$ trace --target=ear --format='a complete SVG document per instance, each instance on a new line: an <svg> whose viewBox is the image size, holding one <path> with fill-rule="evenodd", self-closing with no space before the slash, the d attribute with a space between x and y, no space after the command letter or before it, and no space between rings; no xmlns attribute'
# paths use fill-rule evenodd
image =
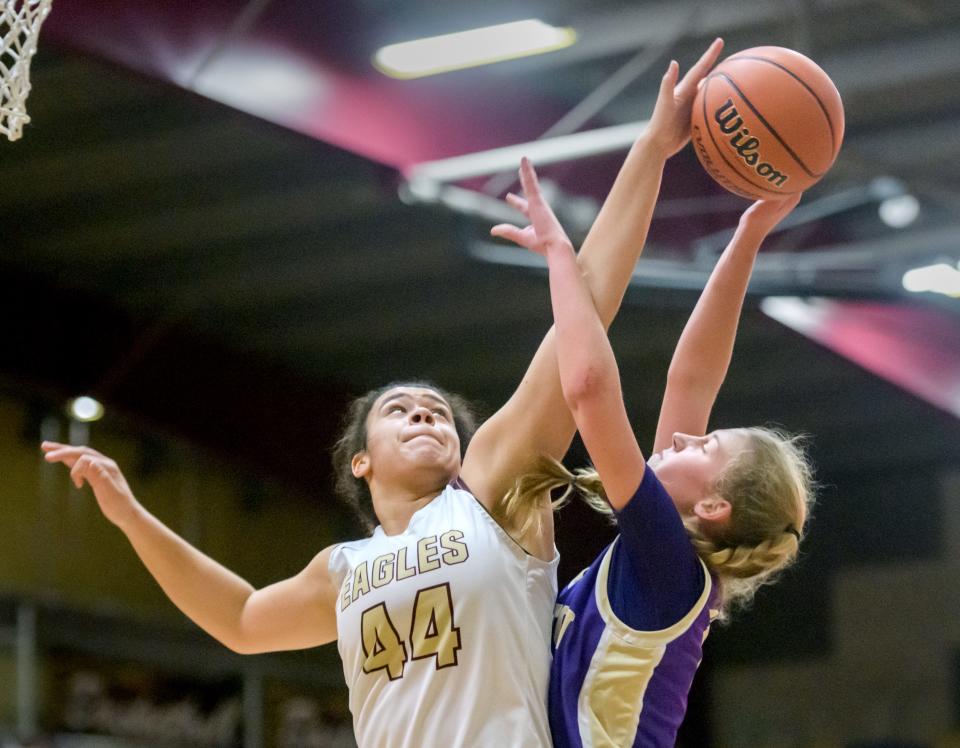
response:
<svg viewBox="0 0 960 748"><path fill-rule="evenodd" d="M716 525L728 522L732 513L732 506L728 501L718 496L712 495L697 502L693 508L694 514L702 521Z"/></svg>
<svg viewBox="0 0 960 748"><path fill-rule="evenodd" d="M359 479L366 477L370 469L370 459L368 453L364 451L354 455L351 461L351 470L354 477Z"/></svg>

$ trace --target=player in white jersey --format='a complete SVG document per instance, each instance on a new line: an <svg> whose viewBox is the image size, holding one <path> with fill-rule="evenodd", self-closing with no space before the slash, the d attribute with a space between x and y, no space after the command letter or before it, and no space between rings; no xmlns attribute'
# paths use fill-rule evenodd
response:
<svg viewBox="0 0 960 748"><path fill-rule="evenodd" d="M351 406L347 429L337 448L338 487L347 486L376 529L371 539L324 548L300 574L259 590L184 541L156 519L135 498L115 462L90 448L44 442L47 461L67 464L77 487L88 481L105 516L126 534L136 553L172 601L197 624L233 651L250 653L307 648L340 639L360 748L549 744L546 711L546 684L556 561L549 497L523 507L503 498L544 454L559 459L569 446L576 427L562 397L553 331L543 341L515 394L470 439L458 400L433 387L414 384L391 386L366 394ZM666 77L647 131L636 141L578 257L601 321L607 327L617 311L645 238L665 161L687 142L693 91L717 58L721 45L718 39L678 85Z"/></svg>
<svg viewBox="0 0 960 748"><path fill-rule="evenodd" d="M473 746L545 746L551 742L542 700L549 674L550 619L544 612L552 611L556 594L556 562L541 560L525 552L500 527L474 497L461 486L450 485L430 503L415 513L403 534L389 536L378 527L371 538L338 546L331 558L331 572L341 591L337 606L340 650L359 744L375 746L456 745Z"/></svg>

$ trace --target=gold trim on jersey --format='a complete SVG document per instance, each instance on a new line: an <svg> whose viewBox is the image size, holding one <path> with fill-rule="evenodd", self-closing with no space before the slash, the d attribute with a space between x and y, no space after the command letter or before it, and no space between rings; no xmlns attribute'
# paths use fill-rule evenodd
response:
<svg viewBox="0 0 960 748"><path fill-rule="evenodd" d="M670 627L655 631L639 631L630 627L619 619L612 609L608 595L608 583L609 569L614 549L619 540L619 535L607 550L598 572L595 588L596 603L607 628L615 630L622 639L631 644L642 646L666 643L672 640L685 631L701 613L709 599L713 584L708 570L702 559L697 558L703 570L704 580L704 588L697 601L686 615Z"/></svg>
<svg viewBox="0 0 960 748"><path fill-rule="evenodd" d="M639 724L640 712L647 687L670 642L685 632L701 613L708 602L713 582L701 559L705 582L702 594L688 613L676 623L660 631L639 631L631 628L618 618L612 609L607 590L610 563L617 538L607 550L600 566L595 586L596 603L606 626L595 651L581 689L578 706L578 726L584 748L617 748L633 744Z"/></svg>

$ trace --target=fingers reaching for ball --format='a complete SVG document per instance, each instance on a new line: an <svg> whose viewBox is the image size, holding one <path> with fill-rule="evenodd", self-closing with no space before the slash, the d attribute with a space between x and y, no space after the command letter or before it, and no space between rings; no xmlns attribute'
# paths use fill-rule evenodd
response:
<svg viewBox="0 0 960 748"><path fill-rule="evenodd" d="M698 60L683 77L673 92L676 98L685 101L692 101L701 83L716 63L723 49L724 43L721 38L716 38Z"/></svg>
<svg viewBox="0 0 960 748"><path fill-rule="evenodd" d="M671 156L684 147L690 137L690 126L693 103L699 86L716 62L723 48L723 39L716 38L698 60L681 79L679 64L675 61L671 61L661 81L657 100L645 135L662 153L665 158Z"/></svg>
<svg viewBox="0 0 960 748"><path fill-rule="evenodd" d="M764 237L769 233L788 216L800 201L802 194L797 193L781 199L765 199L757 201L747 208L741 219L741 223L744 227L757 232Z"/></svg>

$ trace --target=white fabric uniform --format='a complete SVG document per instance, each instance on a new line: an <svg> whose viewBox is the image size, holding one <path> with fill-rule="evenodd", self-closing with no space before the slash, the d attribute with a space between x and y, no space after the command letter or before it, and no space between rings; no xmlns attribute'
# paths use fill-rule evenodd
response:
<svg viewBox="0 0 960 748"><path fill-rule="evenodd" d="M548 563L529 555L511 539L470 492L452 484L430 503L416 512L404 533L388 537L379 526L371 538L336 546L328 568L341 593L337 604L338 644L350 697L355 733L360 748L443 748L500 746L542 748L551 744L546 708L552 615L557 591L556 574L558 556Z"/></svg>

